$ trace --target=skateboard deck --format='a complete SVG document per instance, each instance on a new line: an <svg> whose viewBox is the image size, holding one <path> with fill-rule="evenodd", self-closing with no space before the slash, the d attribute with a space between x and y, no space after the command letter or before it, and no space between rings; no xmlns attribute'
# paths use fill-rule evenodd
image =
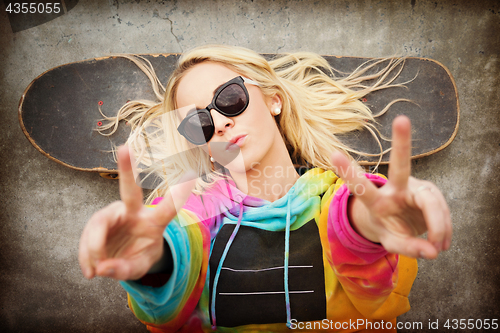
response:
<svg viewBox="0 0 500 333"><path fill-rule="evenodd" d="M107 178L116 178L118 169L110 151L113 145L118 146L125 142L131 130L124 122L120 122L117 132L110 137L103 136L94 130L101 125L99 107L106 116L115 116L120 107L129 100L140 99L155 100L155 96L147 77L131 60L111 56L71 63L50 69L33 80L22 95L18 109L21 128L32 145L50 159L73 169L96 172ZM427 156L443 149L451 143L457 133L459 121L459 106L456 85L449 71L441 64L433 60L422 58L407 58L400 74L393 83L407 82L404 88L388 88L370 93L363 100L375 115L391 102L397 99L405 99L413 101L394 103L385 114L377 118L379 131L386 137L391 137L391 123L397 115L403 114L409 117L412 123L412 158ZM380 148L370 133L365 130L342 135L340 139L349 146L359 151L374 154L380 153ZM147 54L142 56L149 60L164 86L175 66L180 54ZM340 72L349 73L370 58L324 56L331 66ZM354 156L362 166L378 164L379 157ZM381 140L383 150L390 148L391 142ZM389 162L389 152L382 157L381 165ZM275 55L264 55L270 59Z"/></svg>

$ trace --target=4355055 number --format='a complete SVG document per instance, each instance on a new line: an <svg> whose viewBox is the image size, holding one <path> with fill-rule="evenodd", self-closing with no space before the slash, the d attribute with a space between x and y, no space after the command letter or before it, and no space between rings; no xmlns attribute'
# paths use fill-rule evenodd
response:
<svg viewBox="0 0 500 333"><path fill-rule="evenodd" d="M475 330L486 329L486 330L490 329L495 330L499 328L498 319L476 319L478 320L470 319L448 319L444 325L444 328L456 330L457 329L466 330L464 329Z"/></svg>
<svg viewBox="0 0 500 333"><path fill-rule="evenodd" d="M38 13L40 14L45 13L47 14L54 13L56 14L61 12L61 8L60 3L9 3L6 8L6 12L11 13L17 14L21 13L26 14L30 13L33 14Z"/></svg>

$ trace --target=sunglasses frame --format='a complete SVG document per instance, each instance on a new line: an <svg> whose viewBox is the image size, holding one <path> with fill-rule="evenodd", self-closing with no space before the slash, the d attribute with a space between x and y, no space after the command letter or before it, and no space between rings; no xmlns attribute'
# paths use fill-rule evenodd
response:
<svg viewBox="0 0 500 333"><path fill-rule="evenodd" d="M202 109L197 109L196 111L189 114L183 119L177 129L179 133L183 136L190 142L196 145L202 145L210 141L213 136L215 132L215 128L214 124L213 119L210 112L212 109L227 117L234 117L239 115L244 112L247 108L249 103L249 96L248 91L244 84L245 83L251 84L256 86L260 86L258 83L250 79L238 76L225 83L219 87L215 93L213 98L210 104L206 108ZM224 90L224 89L233 84L236 84L242 88L245 94L246 98L246 102L244 106L241 110L234 114L228 114L218 108L216 104L216 101L219 96ZM210 122L210 127L211 131L210 135L210 139L200 142L196 142L189 137L185 132L184 128L191 117L196 116L203 113L207 115Z"/></svg>

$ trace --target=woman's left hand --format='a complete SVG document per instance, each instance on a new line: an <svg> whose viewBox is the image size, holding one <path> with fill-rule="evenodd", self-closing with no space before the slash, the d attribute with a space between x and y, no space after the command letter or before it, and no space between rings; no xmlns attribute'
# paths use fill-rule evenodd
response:
<svg viewBox="0 0 500 333"><path fill-rule="evenodd" d="M398 116L393 123L392 150L390 155L388 181L384 186L378 188L368 179L364 175L364 171L356 164L351 162L341 153L333 153L332 162L338 174L345 182L354 197L349 200L348 210L351 223L354 229L364 237L374 242L382 244L387 251L406 255L411 257L436 258L440 251L449 249L451 243L452 229L449 208L441 192L433 183L411 177L411 125L409 119L404 116ZM428 231L427 239L416 237Z"/></svg>

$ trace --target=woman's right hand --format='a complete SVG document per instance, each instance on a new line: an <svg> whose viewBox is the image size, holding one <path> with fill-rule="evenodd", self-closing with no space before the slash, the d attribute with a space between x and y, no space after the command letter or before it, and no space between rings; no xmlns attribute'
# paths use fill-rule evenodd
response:
<svg viewBox="0 0 500 333"><path fill-rule="evenodd" d="M79 251L79 263L85 277L90 279L96 276L105 276L120 280L137 280L146 274L152 265L160 259L163 253L163 231L169 223L177 214L172 195L172 191L176 199L177 206L182 207L187 200L195 184L195 179L179 183L170 190L168 195L153 209L146 208L143 203L143 195L142 188L137 185L135 181L129 151L125 145L118 149L119 184L121 200L113 203L93 214L85 227L80 240Z"/></svg>

